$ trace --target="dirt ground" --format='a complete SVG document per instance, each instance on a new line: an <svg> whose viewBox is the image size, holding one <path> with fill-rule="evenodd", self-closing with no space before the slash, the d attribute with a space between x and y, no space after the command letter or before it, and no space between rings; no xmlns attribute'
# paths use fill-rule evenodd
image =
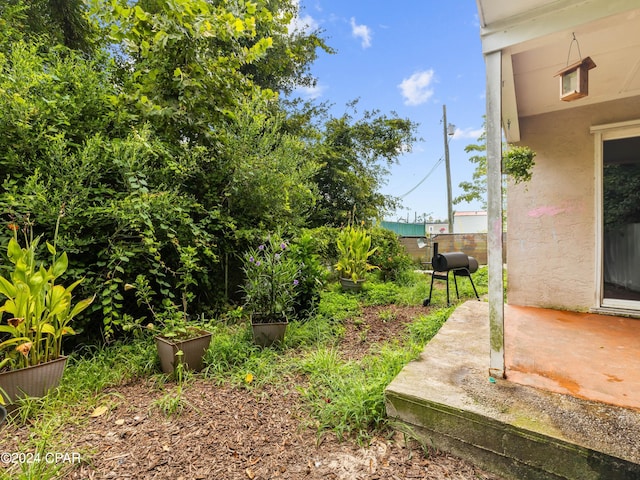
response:
<svg viewBox="0 0 640 480"><path fill-rule="evenodd" d="M165 394L154 385L141 381L110 389L104 394L112 406L109 410L85 422L67 426L64 440L71 455L60 460L66 463L62 479L217 479L226 480L305 479L312 480L337 479L344 480L367 479L500 480L471 464L441 452L425 451L414 441L392 432L373 439L369 445L363 446L352 440L338 441L332 433L320 434L309 426L311 422L297 391L295 376L289 388L256 388L249 390L215 385L200 378L190 382L185 387L186 406L180 415L167 417L152 403ZM346 334L340 346L341 354L350 359L362 358L372 344L396 336L413 317L426 311L423 307L367 307L363 316L347 322ZM12 446L26 441L27 430L5 425L0 435L0 451L13 451ZM0 462L0 476L7 465Z"/></svg>

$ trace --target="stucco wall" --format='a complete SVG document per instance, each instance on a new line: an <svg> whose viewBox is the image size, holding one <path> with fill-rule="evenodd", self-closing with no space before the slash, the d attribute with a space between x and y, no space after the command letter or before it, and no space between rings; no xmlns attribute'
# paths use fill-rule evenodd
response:
<svg viewBox="0 0 640 480"><path fill-rule="evenodd" d="M591 126L640 118L640 96L593 106L588 106L520 119L521 144L530 146L537 154L532 180L526 185L509 185L507 201L508 229L507 239L508 289L507 299L509 304L585 311L596 304L595 180L600 177L595 170L594 139L590 131Z"/></svg>

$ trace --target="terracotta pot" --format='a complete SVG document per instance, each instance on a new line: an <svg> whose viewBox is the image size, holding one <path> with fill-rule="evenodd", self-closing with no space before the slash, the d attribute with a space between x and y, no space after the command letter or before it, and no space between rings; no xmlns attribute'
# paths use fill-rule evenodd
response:
<svg viewBox="0 0 640 480"><path fill-rule="evenodd" d="M0 373L0 392L3 392L6 403L10 404L15 402L18 398L31 397L41 397L46 395L49 390L58 386L62 377L67 359L66 355L58 358L58 359L25 368Z"/></svg>
<svg viewBox="0 0 640 480"><path fill-rule="evenodd" d="M343 290L356 292L361 290L362 286L366 279L359 279L355 281L349 278L345 278L341 277L340 282Z"/></svg>
<svg viewBox="0 0 640 480"><path fill-rule="evenodd" d="M198 336L184 340L174 340L159 336L155 337L162 371L168 374L173 372L179 360L176 354L179 350L183 352L181 361L186 369L197 371L201 370L203 365L203 358L210 344L212 335L209 331L200 330Z"/></svg>
<svg viewBox="0 0 640 480"><path fill-rule="evenodd" d="M252 317L252 328L254 343L262 347L269 347L277 343L282 343L284 339L285 334L288 323L286 319L274 322L272 318L266 321L265 317L253 314Z"/></svg>

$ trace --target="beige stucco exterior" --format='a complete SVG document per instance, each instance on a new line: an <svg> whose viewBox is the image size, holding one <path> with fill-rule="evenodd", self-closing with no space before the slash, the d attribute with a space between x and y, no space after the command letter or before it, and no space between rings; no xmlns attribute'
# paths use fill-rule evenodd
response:
<svg viewBox="0 0 640 480"><path fill-rule="evenodd" d="M509 185L507 200L507 263L508 267L507 298L509 304L579 311L586 311L598 305L597 284L599 277L597 249L599 245L596 213L600 199L596 198L601 175L596 164L596 149L594 137L590 130L593 126L640 119L640 96L549 113L520 119L521 144L529 146L537 153L533 176L529 184Z"/></svg>

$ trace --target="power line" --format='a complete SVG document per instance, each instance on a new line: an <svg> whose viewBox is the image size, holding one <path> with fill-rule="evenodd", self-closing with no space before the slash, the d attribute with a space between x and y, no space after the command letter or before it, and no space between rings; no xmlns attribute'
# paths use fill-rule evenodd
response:
<svg viewBox="0 0 640 480"><path fill-rule="evenodd" d="M404 194L399 197L401 199L405 198L407 196L419 187L435 170L443 161L445 157L440 157L440 159L436 162L432 168L414 187Z"/></svg>

